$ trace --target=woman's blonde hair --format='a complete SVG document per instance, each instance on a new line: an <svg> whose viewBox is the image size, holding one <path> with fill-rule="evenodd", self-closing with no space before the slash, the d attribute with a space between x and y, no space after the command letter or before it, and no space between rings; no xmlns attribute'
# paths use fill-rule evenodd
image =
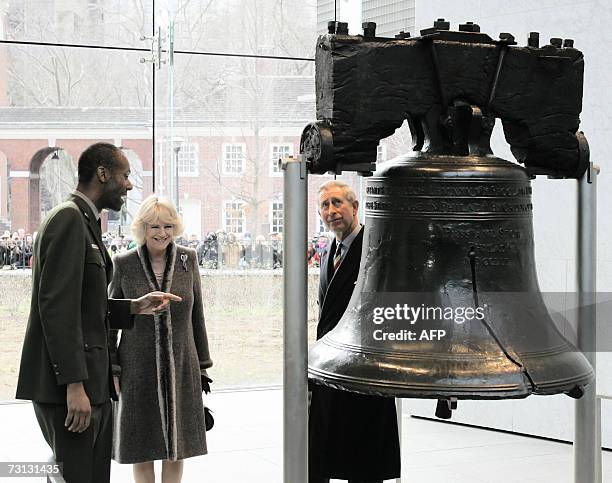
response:
<svg viewBox="0 0 612 483"><path fill-rule="evenodd" d="M169 199L160 197L156 195L149 195L142 203L131 225L132 235L138 245L144 245L146 238L146 231L147 225L158 224L170 224L174 226L174 231L173 238L175 239L183 233L184 227L182 220L173 203Z"/></svg>

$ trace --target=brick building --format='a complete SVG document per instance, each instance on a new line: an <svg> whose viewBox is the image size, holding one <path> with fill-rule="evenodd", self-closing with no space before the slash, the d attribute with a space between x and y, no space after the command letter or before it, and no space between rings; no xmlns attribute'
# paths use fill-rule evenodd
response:
<svg viewBox="0 0 612 483"><path fill-rule="evenodd" d="M158 193L177 200L185 219L188 233L198 236L220 229L230 232L268 235L282 230L282 174L275 163L279 156L298 154L301 129L314 118L314 80L310 77L279 78L271 76L268 87L277 93L255 106L246 102L232 104L242 106L241 110L214 109L209 102L205 109L190 108L178 109L174 112L172 137L168 136L167 119L156 119L156 146L155 188ZM62 163L75 169L77 160L82 150L93 142L106 141L123 147L132 165L135 188L129 195L126 212L120 220L112 213L108 222L110 230L120 224L127 225L141 200L153 191L152 109L136 108L1 107L0 112L0 221L6 229L35 231L46 211L44 187L50 183L45 180L44 166ZM71 190L74 182L68 169L63 171L63 188L55 183L54 192L64 190L60 199ZM318 232L319 224L313 204L309 218L309 232ZM176 193L176 173L178 169L178 199Z"/></svg>

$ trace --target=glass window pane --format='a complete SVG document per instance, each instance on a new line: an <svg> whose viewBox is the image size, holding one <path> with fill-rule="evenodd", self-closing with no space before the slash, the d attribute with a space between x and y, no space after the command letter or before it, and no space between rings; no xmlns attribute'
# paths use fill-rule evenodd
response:
<svg viewBox="0 0 612 483"><path fill-rule="evenodd" d="M121 146L131 165L131 180L134 187L128 194L127 202L119 213L108 211L101 216L108 250L122 250L128 243L127 230L143 198L152 192L151 93L151 67L140 63L140 55L136 52L129 52L35 46L0 45L0 57L7 61L0 63L0 79L6 96L0 99L0 271L0 347L0 400L13 399L22 343L29 310L31 275L29 268L32 238L44 216L76 187L76 163L82 151L94 142L103 141ZM106 74L100 77L100 69Z"/></svg>
<svg viewBox="0 0 612 483"><path fill-rule="evenodd" d="M362 14L363 22L375 22L377 25L376 32L377 36L394 38L397 33L404 32L410 33L414 36L419 34L415 30L415 0L362 0Z"/></svg>
<svg viewBox="0 0 612 483"><path fill-rule="evenodd" d="M294 153L294 148L293 144L286 144L272 143L271 148L270 171L271 175L282 176L282 170L279 164L279 159L288 156L292 156Z"/></svg>
<svg viewBox="0 0 612 483"><path fill-rule="evenodd" d="M190 143L199 155L199 175L195 177L179 176L177 189L175 171L168 166L172 166L171 152L159 149L157 153L163 160L157 177L159 194L172 197L178 192L178 202L186 227L184 241L197 247L203 272L203 286L207 326L214 365L211 371L217 387L282 384L282 290L283 178L272 167L272 158L299 152L299 141L303 127L315 118L314 62L177 54L174 58L172 116L161 95L156 110L158 121L158 145L175 146ZM311 221L311 232L316 232L315 217Z"/></svg>
<svg viewBox="0 0 612 483"><path fill-rule="evenodd" d="M284 220L283 201L271 201L270 213L271 225L272 233L283 233Z"/></svg>
<svg viewBox="0 0 612 483"><path fill-rule="evenodd" d="M169 20L174 19L175 50L249 54L313 58L316 39L316 17L317 1L310 0L233 0L198 2L178 0L175 10L168 11Z"/></svg>
<svg viewBox="0 0 612 483"><path fill-rule="evenodd" d="M143 48L149 48L150 44L140 40L142 35L151 36L152 30L152 0L133 2L117 0L85 0L77 1L35 0L13 0L5 2L6 8L0 9L0 39L35 42L117 46Z"/></svg>
<svg viewBox="0 0 612 483"><path fill-rule="evenodd" d="M199 214L193 213L199 221L193 224L197 231L187 222L187 234L199 237L224 229L226 221L222 213L225 201L242 201L244 205L245 226L243 232L253 238L260 234L270 237L271 229L268 209L270 200L282 194L282 176L273 166L272 158L298 152L300 135L304 126L314 118L314 62L254 59L179 54L174 57L172 88L172 112L166 101L171 82L161 79L157 89L163 89L164 94L158 96L156 108L157 162L156 182L158 194L178 200L179 208L185 199L200 199L204 203ZM197 168L182 167L187 161L186 144ZM184 176L188 169L199 172L197 176ZM178 190L176 179L177 160L179 169Z"/></svg>

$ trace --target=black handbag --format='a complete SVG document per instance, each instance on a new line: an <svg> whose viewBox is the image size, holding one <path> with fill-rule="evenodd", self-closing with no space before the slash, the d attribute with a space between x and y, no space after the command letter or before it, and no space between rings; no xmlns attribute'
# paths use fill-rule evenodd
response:
<svg viewBox="0 0 612 483"><path fill-rule="evenodd" d="M210 431L213 428L214 424L214 418L212 414L212 412L209 408L205 406L204 409L205 423L205 427L206 431Z"/></svg>

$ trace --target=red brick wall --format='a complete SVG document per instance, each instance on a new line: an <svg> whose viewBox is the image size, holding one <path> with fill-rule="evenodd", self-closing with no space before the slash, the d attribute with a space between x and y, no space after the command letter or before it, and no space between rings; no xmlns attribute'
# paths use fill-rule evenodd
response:
<svg viewBox="0 0 612 483"><path fill-rule="evenodd" d="M104 142L113 143L114 139L106 139L103 138L99 139L56 139L56 146L67 152L73 160L76 167L78 159L83 151L92 144L99 142Z"/></svg>
<svg viewBox="0 0 612 483"><path fill-rule="evenodd" d="M236 193L241 189L251 192L255 143L254 137L236 136L233 141L246 144L248 161L244 162L247 172L240 177L223 176L220 184L214 177L222 160L222 147L224 143L232 142L231 138L220 136L189 138L189 142L199 143L200 168L198 177L181 176L179 180L179 200L190 199L197 199L201 201L201 219L202 235L223 228L222 212L223 202L237 199ZM270 204L272 200L282 200L283 184L283 176L270 176L270 143L293 143L293 152L297 155L299 148L299 137L288 137L260 138L259 175L258 198L261 202L258 207L258 225L253 227L255 217L247 215L246 231L250 232L253 238L260 234L268 237L270 229ZM14 178L10 180L11 198L11 211L8 216L12 221L12 230L22 227L32 231L36 229L39 222L37 215L39 196L37 182L28 178ZM29 171L31 159L38 150L48 146L48 140L14 140L0 141L0 152L6 152L10 170ZM319 185L331 178L319 176L310 176L308 194L308 237L317 232L318 218L316 213L317 193ZM150 139L122 139L122 146L131 149L139 156L145 171L152 171L152 144ZM113 139L57 139L56 146L66 151L76 163L82 151L92 143L102 141L113 142ZM144 176L143 198L151 194L151 176ZM357 188L358 181L350 182Z"/></svg>
<svg viewBox="0 0 612 483"><path fill-rule="evenodd" d="M31 139L26 140L22 139L16 139L14 140L0 140L0 150L6 154L10 170L15 170L26 171L30 169L30 162L35 153L40 149L48 147L48 139Z"/></svg>
<svg viewBox="0 0 612 483"><path fill-rule="evenodd" d="M23 228L30 232L35 228L31 226L29 222L30 214L30 196L29 189L30 183L28 178L14 178L10 180L11 198L11 211L10 215L11 221L11 228L13 232L20 228Z"/></svg>
<svg viewBox="0 0 612 483"><path fill-rule="evenodd" d="M4 152L0 151L0 215L0 219L4 220L8 218L8 190L9 186L8 181L8 168L6 156Z"/></svg>
<svg viewBox="0 0 612 483"><path fill-rule="evenodd" d="M143 165L143 170L152 170L152 143L150 139L126 139L122 141L122 147L127 148L133 150L137 154L141 161Z"/></svg>

